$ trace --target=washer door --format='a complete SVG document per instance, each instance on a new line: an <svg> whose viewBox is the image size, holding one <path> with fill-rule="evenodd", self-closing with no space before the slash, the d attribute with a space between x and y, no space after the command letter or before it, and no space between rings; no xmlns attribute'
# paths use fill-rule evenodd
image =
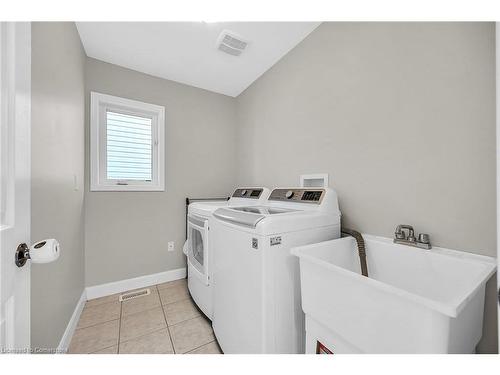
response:
<svg viewBox="0 0 500 375"><path fill-rule="evenodd" d="M193 267L193 274L201 280L206 285L208 285L208 219L201 218L196 216L188 216L188 260Z"/></svg>

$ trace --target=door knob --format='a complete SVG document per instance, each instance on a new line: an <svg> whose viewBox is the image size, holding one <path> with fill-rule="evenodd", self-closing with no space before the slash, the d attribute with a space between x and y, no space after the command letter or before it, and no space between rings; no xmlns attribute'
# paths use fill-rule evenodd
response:
<svg viewBox="0 0 500 375"><path fill-rule="evenodd" d="M26 243L21 243L17 248L15 254L15 264L19 267L23 267L29 259L34 263L47 263L52 262L58 259L60 252L60 246L58 241L54 239L47 239L38 242L32 245L31 250Z"/></svg>
<svg viewBox="0 0 500 375"><path fill-rule="evenodd" d="M19 267L23 267L26 263L29 258L30 260L29 253L29 247L25 244L27 243L21 243L17 248L15 255L15 264Z"/></svg>

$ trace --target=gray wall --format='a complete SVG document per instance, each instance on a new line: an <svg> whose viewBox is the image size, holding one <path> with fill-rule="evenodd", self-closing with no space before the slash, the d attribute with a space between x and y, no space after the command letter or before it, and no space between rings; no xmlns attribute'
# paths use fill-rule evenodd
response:
<svg viewBox="0 0 500 375"><path fill-rule="evenodd" d="M184 267L186 263L180 249L184 239L184 197L227 195L236 183L258 185L296 185L300 173L329 172L332 186L338 191L345 224L367 233L391 237L397 223L408 222L431 234L434 244L489 255L496 255L495 210L495 107L494 24L377 24L327 23L322 25L235 100L231 98L104 63L85 57L73 23L35 23L32 27L32 240L51 237L60 239L63 251L57 263L32 266L32 346L57 346L84 286L89 286ZM88 106L90 90L166 106L166 192L88 192L88 178L85 184L85 259L83 252L83 211L84 99L86 103L86 172L88 177ZM495 283L489 284L485 331L479 352L497 352ZM167 254L166 247L169 240L176 241L175 251ZM77 177L78 190L74 189L73 176Z"/></svg>
<svg viewBox="0 0 500 375"><path fill-rule="evenodd" d="M228 196L235 184L235 104L232 98L137 72L93 59L87 59L86 78L87 125L86 129L87 145L86 170L88 175L89 156L88 151L89 126L88 121L90 92L94 91L165 106L166 110L166 192L90 192L88 178L86 184L86 285L90 286L185 267L185 257L182 252L185 232L185 197ZM167 241L175 241L175 252L167 252Z"/></svg>
<svg viewBox="0 0 500 375"><path fill-rule="evenodd" d="M237 141L239 166L238 184L267 185L296 185L301 173L328 172L332 186L337 190L345 225L367 233L391 237L397 223L412 223L418 231L430 233L433 244L496 257L495 164L495 48L494 23L418 23L324 23L237 98ZM482 352L497 352L495 281L489 284L484 338L478 349Z"/></svg>
<svg viewBox="0 0 500 375"><path fill-rule="evenodd" d="M75 25L71 23L32 23L32 172L32 200L31 239L35 241L46 238L57 238L61 245L61 255L57 262L43 265L32 264L31 289L31 339L33 347L56 348L70 319L84 288L83 184L84 178L84 82L85 56ZM75 191L74 176L77 182Z"/></svg>

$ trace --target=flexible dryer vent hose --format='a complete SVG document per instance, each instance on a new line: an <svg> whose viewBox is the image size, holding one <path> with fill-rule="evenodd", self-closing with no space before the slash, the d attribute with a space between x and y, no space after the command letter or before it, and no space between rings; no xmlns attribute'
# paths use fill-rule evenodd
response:
<svg viewBox="0 0 500 375"><path fill-rule="evenodd" d="M359 257L360 259L361 271L362 275L368 277L368 270L367 266L366 257L365 243L363 238L360 232L350 229L346 228L342 228L340 233L354 237L357 243Z"/></svg>

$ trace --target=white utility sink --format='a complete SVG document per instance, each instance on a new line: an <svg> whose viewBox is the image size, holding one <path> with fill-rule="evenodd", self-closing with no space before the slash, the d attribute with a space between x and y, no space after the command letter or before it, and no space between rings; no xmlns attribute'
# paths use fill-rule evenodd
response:
<svg viewBox="0 0 500 375"><path fill-rule="evenodd" d="M472 353L481 337L482 331L485 285L496 269L496 259L478 255L435 247L430 251L393 243L391 239L364 235L369 277L361 276L356 242L354 238L348 237L292 249L292 253L300 258L302 307L306 315L306 353L314 353L321 344L334 353Z"/></svg>

